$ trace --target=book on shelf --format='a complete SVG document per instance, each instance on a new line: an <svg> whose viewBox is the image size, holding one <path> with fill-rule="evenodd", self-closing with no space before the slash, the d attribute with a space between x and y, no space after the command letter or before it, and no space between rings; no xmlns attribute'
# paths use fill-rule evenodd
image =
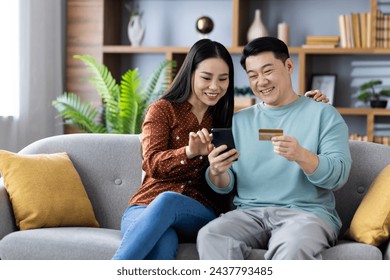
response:
<svg viewBox="0 0 390 280"><path fill-rule="evenodd" d="M354 48L355 46L353 36L354 35L352 29L352 16L350 15L345 15L345 20L344 20L346 28L346 34L347 48Z"/></svg>
<svg viewBox="0 0 390 280"><path fill-rule="evenodd" d="M306 36L306 41L308 44L313 43L326 43L324 42L333 43L338 43L339 39L339 36L320 36L322 35L315 36L310 35Z"/></svg>
<svg viewBox="0 0 390 280"><path fill-rule="evenodd" d="M360 13L359 15L358 13L360 26L361 38L361 47L366 48L368 47L368 36L367 27L368 29L367 22L367 17L368 13Z"/></svg>
<svg viewBox="0 0 390 280"><path fill-rule="evenodd" d="M358 13L352 13L351 16L352 24L352 28L354 44L356 48L360 48L362 47L361 40L361 26L360 17Z"/></svg>
<svg viewBox="0 0 390 280"><path fill-rule="evenodd" d="M372 31L373 33L372 27L373 29L372 24L372 15L369 11L367 14L367 47L369 48L374 47L373 42L371 41Z"/></svg>
<svg viewBox="0 0 390 280"><path fill-rule="evenodd" d="M349 136L349 140L353 140L362 141L368 142L368 136L366 135L360 135L356 133L351 134Z"/></svg>
<svg viewBox="0 0 390 280"><path fill-rule="evenodd" d="M314 36L310 35L306 37L306 43L301 46L304 48L334 48L338 46L340 40L340 36Z"/></svg>
<svg viewBox="0 0 390 280"><path fill-rule="evenodd" d="M376 25L376 32L375 41L376 47L381 48L389 48L390 46L390 14L385 13L380 10L377 10Z"/></svg>
<svg viewBox="0 0 390 280"><path fill-rule="evenodd" d="M339 21L340 39L340 47L343 48L347 48L348 44L347 43L347 36L346 31L345 16L343 15L339 15L338 21Z"/></svg>
<svg viewBox="0 0 390 280"><path fill-rule="evenodd" d="M316 45L312 44L305 44L301 46L303 47L301 48L335 48L339 45L337 44L314 44Z"/></svg>
<svg viewBox="0 0 390 280"><path fill-rule="evenodd" d="M371 31L372 33L371 13L367 12L365 13L355 13L339 15L338 21L340 36L340 47L345 48L364 48L371 47Z"/></svg>
<svg viewBox="0 0 390 280"><path fill-rule="evenodd" d="M388 136L374 136L372 142L385 145L390 146L390 137ZM364 135L360 135L356 133L349 135L349 140L354 140L368 142L368 136Z"/></svg>
<svg viewBox="0 0 390 280"><path fill-rule="evenodd" d="M373 141L375 143L382 144L388 146L390 145L390 137L382 136L374 136Z"/></svg>
<svg viewBox="0 0 390 280"><path fill-rule="evenodd" d="M389 146L390 144L390 124L384 122L374 123L374 135L373 142L386 145Z"/></svg>

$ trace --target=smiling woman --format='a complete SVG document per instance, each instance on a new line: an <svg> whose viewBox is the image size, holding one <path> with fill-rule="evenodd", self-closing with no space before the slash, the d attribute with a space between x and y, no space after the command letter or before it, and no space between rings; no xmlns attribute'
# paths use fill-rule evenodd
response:
<svg viewBox="0 0 390 280"><path fill-rule="evenodd" d="M0 68L0 82L2 89L0 92L0 116L11 116L18 117L19 113L19 56L19 1L2 1L0 4L0 34L2 34L2 38L6 38L6 40L2 40L2 44L0 46L0 60L2 64Z"/></svg>

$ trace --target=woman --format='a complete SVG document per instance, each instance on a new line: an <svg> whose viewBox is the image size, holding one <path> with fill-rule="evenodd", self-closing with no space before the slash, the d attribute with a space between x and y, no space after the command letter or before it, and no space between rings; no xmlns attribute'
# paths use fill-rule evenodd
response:
<svg viewBox="0 0 390 280"><path fill-rule="evenodd" d="M219 43L205 38L195 43L190 50L174 80L164 96L149 106L142 128L143 168L145 175L142 185L131 199L122 219L121 230L123 234L123 239L113 259L174 259L180 241L194 242L200 228L226 210L229 204L228 197L216 194L207 185L204 176L208 163L207 155L212 150L210 131L212 127L231 127L234 105L234 69L232 59L227 49ZM320 100L325 99L320 92L313 96Z"/></svg>
<svg viewBox="0 0 390 280"><path fill-rule="evenodd" d="M207 158L210 140L209 132L212 127L230 127L234 108L234 69L230 54L222 44L204 39L194 43L170 87L164 96L149 107L142 127L143 169L146 173L142 186L131 199L122 219L121 231L124 235L120 246L113 259L174 259L179 241L184 240L195 241L198 230L224 210L227 198L213 193L206 183L204 177L208 162Z"/></svg>

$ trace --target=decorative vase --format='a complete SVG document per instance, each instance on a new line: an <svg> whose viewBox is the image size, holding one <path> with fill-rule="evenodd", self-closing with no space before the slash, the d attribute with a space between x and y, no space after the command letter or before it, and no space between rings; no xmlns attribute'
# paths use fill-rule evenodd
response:
<svg viewBox="0 0 390 280"><path fill-rule="evenodd" d="M141 16L139 15L132 15L130 19L128 26L128 37L130 42L132 46L140 46L141 43L143 39L145 30L143 26L142 27Z"/></svg>
<svg viewBox="0 0 390 280"><path fill-rule="evenodd" d="M286 23L283 22L278 24L278 29L277 33L278 39L279 39L284 42L288 47L289 43L289 27L287 23Z"/></svg>
<svg viewBox="0 0 390 280"><path fill-rule="evenodd" d="M196 30L199 32L200 36L201 39L206 38L208 38L208 34L212 31L214 27L214 23L212 19L210 17L206 16L201 16L203 17L198 18L196 22Z"/></svg>
<svg viewBox="0 0 390 280"><path fill-rule="evenodd" d="M268 36L268 31L262 21L261 17L261 13L260 9L256 9L254 19L248 30L247 34L247 38L248 42L249 42L256 38L261 37Z"/></svg>

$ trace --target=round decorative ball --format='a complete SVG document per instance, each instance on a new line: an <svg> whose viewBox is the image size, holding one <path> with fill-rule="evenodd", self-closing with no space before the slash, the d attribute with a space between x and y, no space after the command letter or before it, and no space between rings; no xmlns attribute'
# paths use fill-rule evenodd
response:
<svg viewBox="0 0 390 280"><path fill-rule="evenodd" d="M207 34L211 32L213 30L214 24L211 18L206 16L201 16L203 17L198 18L196 22L196 27L197 31L201 33L202 34Z"/></svg>

